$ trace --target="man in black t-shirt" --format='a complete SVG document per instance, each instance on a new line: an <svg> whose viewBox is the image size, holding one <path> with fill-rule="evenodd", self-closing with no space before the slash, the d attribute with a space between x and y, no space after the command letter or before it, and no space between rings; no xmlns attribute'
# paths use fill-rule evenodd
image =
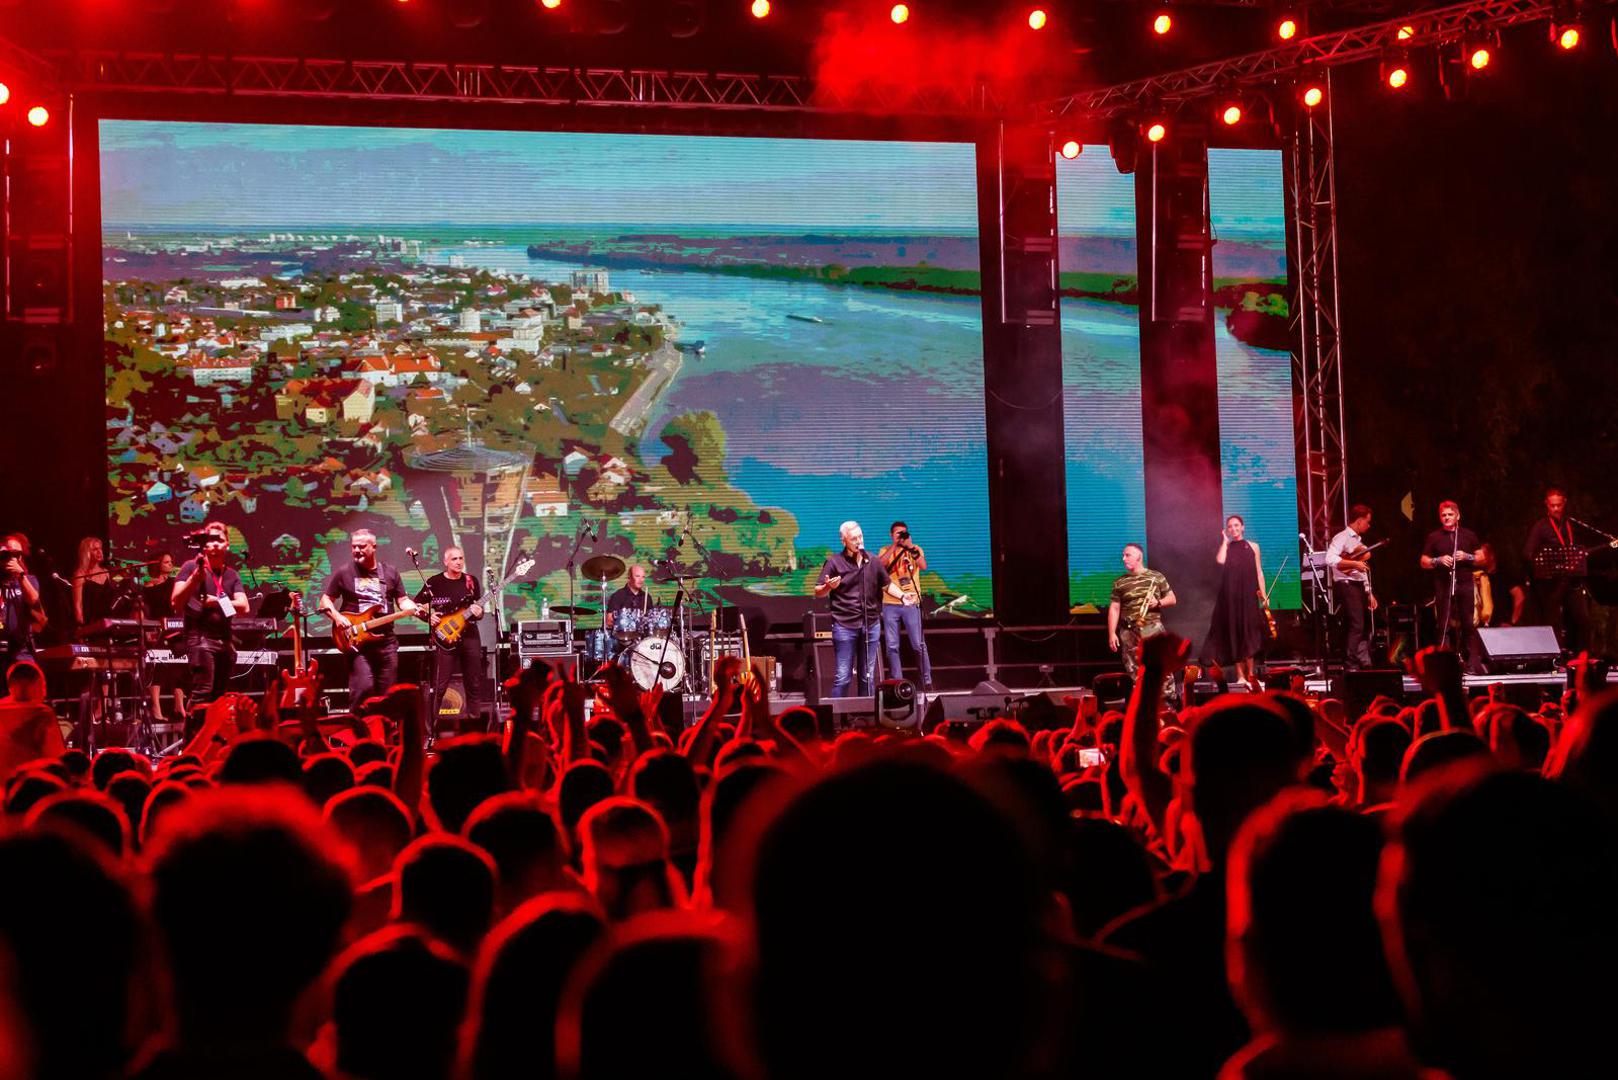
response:
<svg viewBox="0 0 1618 1080"><path fill-rule="evenodd" d="M1575 534L1575 523L1568 518L1566 492L1554 487L1547 490L1545 501L1546 515L1531 527L1523 550L1524 566L1531 578L1532 595L1541 619L1552 627L1565 653L1575 655L1589 645L1591 619L1587 586L1587 546L1595 546L1594 533L1586 531ZM1539 566L1537 556L1547 549L1560 549L1549 566Z"/></svg>
<svg viewBox="0 0 1618 1080"><path fill-rule="evenodd" d="M830 555L823 566L814 589L815 597L829 596L836 667L832 697L846 696L858 666L860 695L870 695L880 642L882 595L891 578L880 562L864 550L862 529L857 522L847 521L840 528L842 549Z"/></svg>
<svg viewBox="0 0 1618 1080"><path fill-rule="evenodd" d="M647 572L644 566L634 565L629 568L626 585L613 592L608 600L608 625L616 629L618 612L625 610L634 610L644 614L651 611L655 605L649 592L645 587Z"/></svg>
<svg viewBox="0 0 1618 1080"><path fill-rule="evenodd" d="M226 692L236 656L230 621L250 608L241 579L235 570L226 565L228 550L228 530L222 522L212 522L205 529L206 537L201 554L185 563L171 589L171 608L184 613L186 650L191 677L191 704L196 705L211 702Z"/></svg>
<svg viewBox="0 0 1618 1080"><path fill-rule="evenodd" d="M24 538L19 534L12 534L0 542L0 673L18 659L33 659L34 633L44 628L46 620L37 578L27 572L26 559L28 549Z"/></svg>
<svg viewBox="0 0 1618 1080"><path fill-rule="evenodd" d="M342 612L359 613L375 606L378 616L395 611L414 612L417 607L406 591L398 570L379 563L375 534L366 528L350 534L353 563L334 572L328 581L319 604L321 611L334 622L342 619ZM348 686L349 708L357 713L367 698L387 691L396 683L398 668L397 643L393 623L374 628L379 638L360 647L351 654Z"/></svg>
<svg viewBox="0 0 1618 1080"><path fill-rule="evenodd" d="M484 708L485 660L477 625L468 622L455 646L435 648L433 658L433 704L428 723L435 734L439 704L450 679L457 669L462 673L466 696L466 713L479 716ZM425 586L415 597L415 602L426 609L430 626L436 629L442 617L464 610L473 621L482 617L481 589L477 578L466 573L464 551L457 547L449 547L443 553L444 571L427 579Z"/></svg>
<svg viewBox="0 0 1618 1080"><path fill-rule="evenodd" d="M1481 542L1473 531L1460 525L1460 508L1456 502L1445 500L1439 506L1440 528L1430 533L1426 539L1420 559L1421 568L1430 572L1435 602L1435 627L1440 641L1463 655L1468 671L1481 674L1481 656L1475 628L1473 586L1473 572Z"/></svg>

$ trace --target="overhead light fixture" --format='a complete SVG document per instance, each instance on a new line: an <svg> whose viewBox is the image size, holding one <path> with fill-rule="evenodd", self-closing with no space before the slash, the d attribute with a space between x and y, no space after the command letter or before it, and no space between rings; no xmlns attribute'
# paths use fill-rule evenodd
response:
<svg viewBox="0 0 1618 1080"><path fill-rule="evenodd" d="M1030 28L1036 30L1042 29L1047 25L1048 19L1047 12L1041 8L1035 8L1029 12L1027 19L1027 23Z"/></svg>
<svg viewBox="0 0 1618 1080"><path fill-rule="evenodd" d="M1158 143L1167 138L1168 130L1167 122L1159 118L1148 121L1143 127L1143 135L1149 142Z"/></svg>
<svg viewBox="0 0 1618 1080"><path fill-rule="evenodd" d="M1063 158L1071 160L1079 157L1083 149L1082 143L1076 140L1068 140L1063 143L1060 148L1060 153Z"/></svg>
<svg viewBox="0 0 1618 1080"><path fill-rule="evenodd" d="M1160 36L1166 35L1173 29L1173 18L1167 10L1156 13L1151 24L1154 33Z"/></svg>
<svg viewBox="0 0 1618 1080"><path fill-rule="evenodd" d="M1402 48L1389 49L1380 63L1379 76L1384 85L1393 90L1401 90L1410 82L1411 68L1408 51Z"/></svg>

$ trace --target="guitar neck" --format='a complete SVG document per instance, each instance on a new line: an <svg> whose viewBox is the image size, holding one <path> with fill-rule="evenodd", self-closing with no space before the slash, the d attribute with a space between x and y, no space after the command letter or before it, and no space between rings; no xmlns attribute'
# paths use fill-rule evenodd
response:
<svg viewBox="0 0 1618 1080"><path fill-rule="evenodd" d="M414 614L414 612L401 610L385 615L378 616L350 624L357 629L371 629L389 624L401 618Z"/></svg>

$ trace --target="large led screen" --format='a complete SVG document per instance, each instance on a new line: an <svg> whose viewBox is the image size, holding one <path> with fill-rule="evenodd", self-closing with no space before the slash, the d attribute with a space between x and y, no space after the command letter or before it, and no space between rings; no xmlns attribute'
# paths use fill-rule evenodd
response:
<svg viewBox="0 0 1618 1080"><path fill-rule="evenodd" d="M646 565L669 559L713 594L805 595L843 520L860 520L873 548L901 518L930 556L924 588L934 603L979 611L990 599L974 153L964 144L106 121L100 124L109 461L113 542L180 549L184 533L223 520L258 582L312 591L347 554L346 533L365 526L379 533L384 560L408 569L407 545L433 563L448 544L464 546L474 574L534 553L539 565L507 595L514 617L567 600L568 566L603 552Z"/></svg>
<svg viewBox="0 0 1618 1080"><path fill-rule="evenodd" d="M1069 592L1072 603L1105 605L1120 567L1120 551L1124 543L1145 541L1146 528L1140 375L1140 329L1134 176L1118 174L1106 146L1087 146L1079 158L1057 161L1069 547ZM1273 599L1274 607L1298 606L1297 521L1290 357L1287 345L1286 253L1280 152L1214 149L1209 153L1209 196L1212 228L1223 499L1226 512L1240 515L1265 554L1267 575L1281 574Z"/></svg>

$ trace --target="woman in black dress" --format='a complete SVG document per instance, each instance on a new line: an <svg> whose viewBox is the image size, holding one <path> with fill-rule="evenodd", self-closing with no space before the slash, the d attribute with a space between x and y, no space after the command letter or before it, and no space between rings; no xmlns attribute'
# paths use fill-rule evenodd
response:
<svg viewBox="0 0 1618 1080"><path fill-rule="evenodd" d="M1254 659L1263 646L1265 637L1264 618L1261 606L1264 579L1258 545L1244 539L1245 525L1241 516L1231 515L1226 522L1216 560L1223 568L1223 574L1203 652L1205 660L1223 667L1234 666L1238 678L1251 690L1257 690Z"/></svg>
<svg viewBox="0 0 1618 1080"><path fill-rule="evenodd" d="M76 572L73 579L73 600L76 623L81 628L90 623L107 617L111 608L112 588L109 573L103 562L104 550L102 541L95 537L86 537L79 544Z"/></svg>

